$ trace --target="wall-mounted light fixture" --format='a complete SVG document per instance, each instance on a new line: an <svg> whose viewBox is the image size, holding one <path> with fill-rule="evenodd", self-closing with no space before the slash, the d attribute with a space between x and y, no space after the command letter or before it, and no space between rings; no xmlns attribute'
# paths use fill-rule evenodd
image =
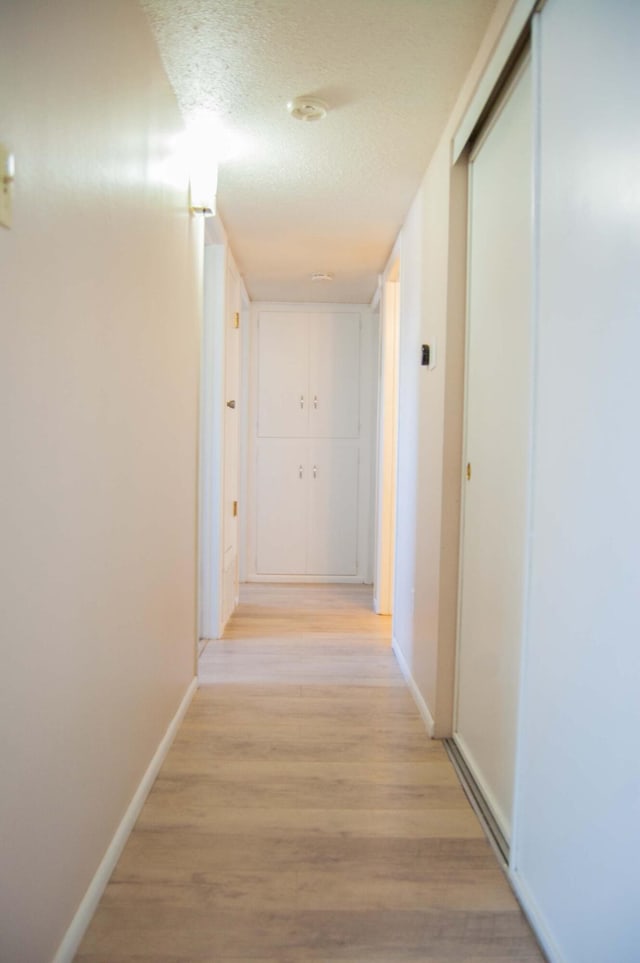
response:
<svg viewBox="0 0 640 963"><path fill-rule="evenodd" d="M212 217L216 212L216 200L220 151L220 127L214 115L205 111L197 111L187 119L188 160L190 179L190 212Z"/></svg>
<svg viewBox="0 0 640 963"><path fill-rule="evenodd" d="M11 228L12 220L12 190L15 177L15 170L14 157L4 145L0 143L0 225L7 228Z"/></svg>
<svg viewBox="0 0 640 963"><path fill-rule="evenodd" d="M192 161L190 167L190 209L192 213L207 216L214 216L216 212L216 204L218 171L217 162L203 160L196 162Z"/></svg>
<svg viewBox="0 0 640 963"><path fill-rule="evenodd" d="M187 114L186 128L186 141L188 169L190 174L190 208L192 212L207 216L215 215L216 210L216 198L219 166L256 149L253 140L248 134L228 128L211 109L199 108Z"/></svg>

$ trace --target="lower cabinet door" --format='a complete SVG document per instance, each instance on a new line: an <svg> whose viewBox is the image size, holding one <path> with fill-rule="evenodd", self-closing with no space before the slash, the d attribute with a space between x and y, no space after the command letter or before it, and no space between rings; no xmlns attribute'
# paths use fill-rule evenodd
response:
<svg viewBox="0 0 640 963"><path fill-rule="evenodd" d="M307 575L345 576L357 574L358 496L359 449L357 441L343 440L315 440L309 443L309 501Z"/></svg>
<svg viewBox="0 0 640 963"><path fill-rule="evenodd" d="M265 439L259 441L257 456L257 540L256 553L257 573L261 575L298 575L306 573L307 564L308 463L308 441L295 439Z"/></svg>

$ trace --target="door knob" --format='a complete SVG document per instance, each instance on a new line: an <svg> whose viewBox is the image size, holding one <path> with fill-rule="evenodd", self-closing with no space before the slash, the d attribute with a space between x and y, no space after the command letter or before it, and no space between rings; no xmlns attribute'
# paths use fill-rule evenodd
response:
<svg viewBox="0 0 640 963"><path fill-rule="evenodd" d="M226 403L228 408L233 409L235 409L236 405L236 404L235 400L231 400Z"/></svg>

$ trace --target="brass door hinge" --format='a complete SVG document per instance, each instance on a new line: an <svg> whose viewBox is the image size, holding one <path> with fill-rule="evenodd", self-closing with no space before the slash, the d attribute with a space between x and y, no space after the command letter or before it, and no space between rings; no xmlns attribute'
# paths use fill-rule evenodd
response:
<svg viewBox="0 0 640 963"><path fill-rule="evenodd" d="M238 513L238 501L234 499L232 507L232 511L233 517L237 517Z"/></svg>
<svg viewBox="0 0 640 963"><path fill-rule="evenodd" d="M239 312L235 312L233 318L233 325L236 330L240 327L240 314Z"/></svg>

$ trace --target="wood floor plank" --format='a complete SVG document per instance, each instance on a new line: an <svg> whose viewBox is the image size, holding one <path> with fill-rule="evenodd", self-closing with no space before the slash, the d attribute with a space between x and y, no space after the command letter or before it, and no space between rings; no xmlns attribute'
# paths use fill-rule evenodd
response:
<svg viewBox="0 0 640 963"><path fill-rule="evenodd" d="M149 798L137 823L136 831L186 829L196 832L209 833L217 832L224 835L258 834L263 838L303 835L308 837L327 834L343 839L353 836L407 838L483 838L483 833L472 810L466 804L459 807L376 810L276 808L235 809L214 806L208 798L200 807L189 807L180 802L175 806L165 795L153 792Z"/></svg>
<svg viewBox="0 0 640 963"><path fill-rule="evenodd" d="M207 643L201 655L201 684L76 956L77 963L403 963L539 963L544 959L439 743L429 740L388 644L390 622L371 613L371 589L361 586L244 586L243 599L222 641Z"/></svg>

